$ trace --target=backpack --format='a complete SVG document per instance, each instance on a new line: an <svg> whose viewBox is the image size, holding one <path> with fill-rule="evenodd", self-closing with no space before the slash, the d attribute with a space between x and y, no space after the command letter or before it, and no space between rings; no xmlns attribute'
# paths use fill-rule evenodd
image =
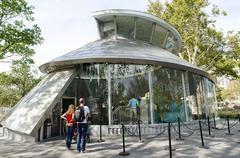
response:
<svg viewBox="0 0 240 158"><path fill-rule="evenodd" d="M84 107L80 107L78 108L79 112L79 116L76 121L79 122L85 121L84 120L85 118Z"/></svg>

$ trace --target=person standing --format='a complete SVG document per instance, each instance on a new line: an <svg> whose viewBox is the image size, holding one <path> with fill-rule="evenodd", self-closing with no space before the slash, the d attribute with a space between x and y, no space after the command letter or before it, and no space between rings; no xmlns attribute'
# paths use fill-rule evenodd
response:
<svg viewBox="0 0 240 158"><path fill-rule="evenodd" d="M131 98L129 101L128 105L130 106L130 115L132 123L133 122L137 120L135 120L137 117L137 106L139 105L139 101L135 98Z"/></svg>
<svg viewBox="0 0 240 158"><path fill-rule="evenodd" d="M72 104L70 104L67 111L60 117L66 120L66 147L70 150L71 147L72 137L74 125L74 122L73 117L74 119L75 106Z"/></svg>
<svg viewBox="0 0 240 158"><path fill-rule="evenodd" d="M90 112L89 107L85 105L85 101L84 98L80 98L79 101L79 105L76 110L74 115L77 123L77 130L78 134L77 139L77 150L80 152L85 153L86 145L86 137L88 129L88 119L90 116Z"/></svg>

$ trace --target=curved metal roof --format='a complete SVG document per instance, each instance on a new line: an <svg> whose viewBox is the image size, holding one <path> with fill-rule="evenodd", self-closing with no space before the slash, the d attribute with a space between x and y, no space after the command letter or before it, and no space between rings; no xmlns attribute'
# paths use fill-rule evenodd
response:
<svg viewBox="0 0 240 158"><path fill-rule="evenodd" d="M99 24L99 23L106 22L110 21L114 16L119 17L117 16L130 17L134 17L142 19L144 19L149 23L153 24L153 23L164 28L166 30L170 32L175 37L177 45L178 51L176 52L179 52L182 46L182 40L180 35L178 31L172 26L163 20L158 17L152 15L147 13L138 11L122 9L109 9L107 10L102 10L94 12L93 15L97 21L98 25L98 28L101 39L102 37L102 30ZM128 23L128 22L124 24L127 25ZM150 30L146 30L144 31L148 31ZM125 21L127 20L126 18ZM125 26L128 27L130 26Z"/></svg>
<svg viewBox="0 0 240 158"><path fill-rule="evenodd" d="M1 122L2 125L9 129L14 131L18 133L25 134L33 136L36 136L36 134L39 129L43 124L45 120L56 104L60 99L66 89L74 78L74 70L66 70L64 71L56 72L48 74L39 82L37 86L36 86L19 101L9 113L5 116Z"/></svg>
<svg viewBox="0 0 240 158"><path fill-rule="evenodd" d="M145 43L141 41L132 40L121 38L123 39L114 39L110 38L108 39L102 39L88 44L82 47L55 59L49 62L44 64L39 67L42 72L48 72L55 71L62 68L70 67L74 67L74 65L86 63L116 63L137 64L149 64L158 65L194 72L202 75L207 76L207 74L199 68L193 65L173 54L168 51L152 45Z"/></svg>

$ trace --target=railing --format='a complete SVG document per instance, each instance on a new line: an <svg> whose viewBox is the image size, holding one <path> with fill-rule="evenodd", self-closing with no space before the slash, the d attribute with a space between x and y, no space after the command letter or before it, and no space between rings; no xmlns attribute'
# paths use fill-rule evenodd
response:
<svg viewBox="0 0 240 158"><path fill-rule="evenodd" d="M131 122L130 113L130 108L127 106L120 106L118 107L114 110L112 114L113 118L113 124L116 124L127 123Z"/></svg>

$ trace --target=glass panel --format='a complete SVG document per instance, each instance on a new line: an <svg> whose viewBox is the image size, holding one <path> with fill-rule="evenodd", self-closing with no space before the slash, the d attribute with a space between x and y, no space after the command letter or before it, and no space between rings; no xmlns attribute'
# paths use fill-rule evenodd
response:
<svg viewBox="0 0 240 158"><path fill-rule="evenodd" d="M185 106L185 113L186 121L191 121L193 120L192 115L193 112L194 114L194 105L196 106L196 104L194 104L194 100L195 102L194 97L194 96L190 94L189 83L188 73L186 71L184 74L184 78L185 96L186 96L185 101L186 105Z"/></svg>
<svg viewBox="0 0 240 158"><path fill-rule="evenodd" d="M108 117L107 92L108 92L106 76L105 71L106 65L104 64L83 64L81 68L82 70L72 82L66 90L64 94L63 99L64 101L71 100L77 97L78 94L78 100L81 97L85 98L86 104L89 108L92 116L91 124L96 125L94 124L99 124L99 120L102 115L102 124L108 124ZM76 105L76 103L72 102ZM65 109L63 106L63 110Z"/></svg>
<svg viewBox="0 0 240 158"><path fill-rule="evenodd" d="M114 32L115 29L114 22L112 21L108 21L110 22L104 22L102 25L102 32L104 37L108 37L114 35L115 30Z"/></svg>
<svg viewBox="0 0 240 158"><path fill-rule="evenodd" d="M166 49L170 51L171 52L176 53L178 48L177 47L177 41L175 37L170 33L169 34L166 41L165 48Z"/></svg>
<svg viewBox="0 0 240 158"><path fill-rule="evenodd" d="M156 25L155 30L153 37L152 43L155 45L163 48L163 46L167 33L168 33L166 29L165 29L160 26Z"/></svg>
<svg viewBox="0 0 240 158"><path fill-rule="evenodd" d="M99 124L100 118L101 115L103 119L103 124L108 124L108 119L107 110L108 112L107 105L107 83L106 79L99 79L101 80L95 79L79 79L79 96L85 98L86 102L86 104L89 108L91 112L92 117L91 124L96 125L94 124Z"/></svg>
<svg viewBox="0 0 240 158"><path fill-rule="evenodd" d="M138 40L142 40L148 42L150 41L150 39L152 31L152 23L150 23L150 22L143 19L138 18L137 20L136 29L136 39Z"/></svg>
<svg viewBox="0 0 240 158"><path fill-rule="evenodd" d="M76 86L75 83L76 85L75 81L77 80L74 79L66 90L63 95L63 97L75 97L75 93L76 89L75 90Z"/></svg>
<svg viewBox="0 0 240 158"><path fill-rule="evenodd" d="M154 121L155 123L164 122L176 122L178 117L179 117L183 120L185 119L184 110L185 112L184 100L183 96L184 98L182 83L182 75L181 77L182 72L180 71L164 68L160 69L156 69L154 72L153 81L153 90L154 110Z"/></svg>
<svg viewBox="0 0 240 158"><path fill-rule="evenodd" d="M81 72L79 82L78 80L79 97L81 97L85 98L86 102L86 104L89 108L91 112L92 117L91 124L96 125L94 124L99 124L100 118L101 116L102 118L102 124L108 124L108 109L107 100L108 92L106 76L106 70L105 72L106 65L102 64L98 64L92 65L88 64L84 64L83 67L83 72Z"/></svg>
<svg viewBox="0 0 240 158"><path fill-rule="evenodd" d="M58 103L56 105L52 110L52 119L51 132L51 136L53 137L57 136L60 136L60 126L61 110L61 105L62 104Z"/></svg>
<svg viewBox="0 0 240 158"><path fill-rule="evenodd" d="M206 100L208 111L208 115L210 118L214 115L211 115L214 113L216 105L214 90L214 84L212 82L205 78L205 84L206 82L205 87Z"/></svg>
<svg viewBox="0 0 240 158"><path fill-rule="evenodd" d="M190 95L189 100L191 103L192 112L193 116L193 119L204 118L206 117L206 109L207 111L205 104L206 106L206 103L203 88L203 77L202 77L198 75L189 73L189 81Z"/></svg>
<svg viewBox="0 0 240 158"><path fill-rule="evenodd" d="M137 120L140 114L140 119L148 122L148 116L149 111L148 98L146 97L149 92L148 83L147 66L133 65L126 65L122 64L116 65L116 64L111 67L112 71L111 75L112 81L112 112L113 124L128 123L137 121Z"/></svg>
<svg viewBox="0 0 240 158"><path fill-rule="evenodd" d="M186 101L190 108L191 109L192 117L193 120L198 119L199 112L198 107L196 95L196 86L195 79L192 73L189 72L188 75L189 91L189 95L186 95Z"/></svg>
<svg viewBox="0 0 240 158"><path fill-rule="evenodd" d="M196 81L197 87L196 91L197 99L199 110L199 117L203 119L204 118L206 118L206 102L203 89L203 78L199 76L198 76Z"/></svg>
<svg viewBox="0 0 240 158"><path fill-rule="evenodd" d="M118 15L116 19L117 21L117 27L118 35L128 38L133 39L134 33L134 17L119 16Z"/></svg>

